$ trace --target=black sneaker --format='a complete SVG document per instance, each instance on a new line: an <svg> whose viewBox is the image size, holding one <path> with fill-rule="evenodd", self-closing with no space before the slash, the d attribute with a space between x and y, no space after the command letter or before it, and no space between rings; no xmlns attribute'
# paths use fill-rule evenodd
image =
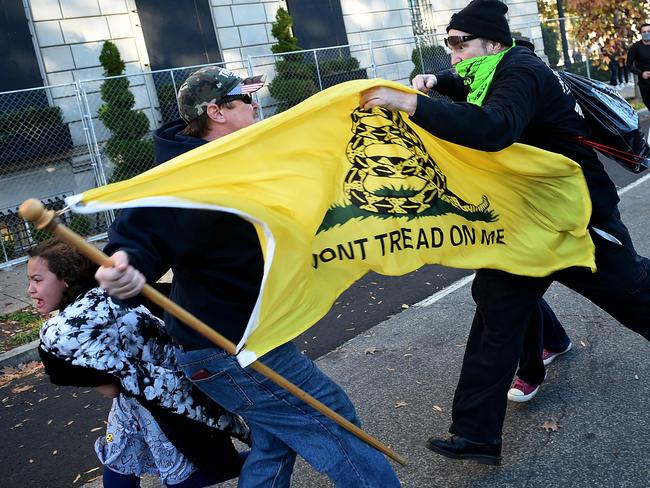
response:
<svg viewBox="0 0 650 488"><path fill-rule="evenodd" d="M426 447L435 452L449 458L463 460L469 460L488 465L501 465L501 442L495 443L477 443L460 436L452 435L449 439L431 438L426 442Z"/></svg>

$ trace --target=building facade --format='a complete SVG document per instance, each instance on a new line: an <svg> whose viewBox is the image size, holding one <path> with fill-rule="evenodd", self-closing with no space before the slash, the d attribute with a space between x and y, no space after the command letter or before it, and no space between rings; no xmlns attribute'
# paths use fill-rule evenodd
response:
<svg viewBox="0 0 650 488"><path fill-rule="evenodd" d="M451 15L465 6L467 0L336 0L328 2L317 0L1 0L6 12L5 46L12 46L12 54L2 61L0 91L15 90L46 85L54 85L103 76L98 57L104 40L112 40L118 47L126 64L126 74L224 61L237 61L253 56L268 55L275 40L270 32L278 7L288 8L294 20L294 32L302 48L307 49L411 37L415 33L442 36ZM509 18L512 29L533 40L541 48L541 34L536 0L505 0L510 9Z"/></svg>

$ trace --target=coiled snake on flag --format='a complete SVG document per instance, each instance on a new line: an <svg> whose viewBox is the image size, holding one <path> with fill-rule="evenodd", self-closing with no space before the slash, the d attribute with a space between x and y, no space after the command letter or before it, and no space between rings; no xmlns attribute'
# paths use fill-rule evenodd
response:
<svg viewBox="0 0 650 488"><path fill-rule="evenodd" d="M352 166L344 180L344 193L353 205L369 212L381 214L419 214L426 211L440 199L458 210L468 212L485 212L489 206L488 198L484 195L480 204L474 205L466 202L448 189L445 175L428 154L418 135L405 123L400 113L377 107L369 112L356 108L351 115L353 136L347 146L346 153ZM380 191L373 191L371 182L376 185L379 181ZM400 185L400 189L395 189L395 183Z"/></svg>

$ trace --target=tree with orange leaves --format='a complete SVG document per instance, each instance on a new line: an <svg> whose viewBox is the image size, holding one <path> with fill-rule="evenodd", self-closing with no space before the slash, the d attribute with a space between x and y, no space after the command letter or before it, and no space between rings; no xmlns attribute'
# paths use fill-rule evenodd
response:
<svg viewBox="0 0 650 488"><path fill-rule="evenodd" d="M639 26L647 21L650 13L650 0L565 0L567 12L579 17L573 21L575 39L583 44L589 39L603 47L607 42L623 43L629 46L637 39Z"/></svg>

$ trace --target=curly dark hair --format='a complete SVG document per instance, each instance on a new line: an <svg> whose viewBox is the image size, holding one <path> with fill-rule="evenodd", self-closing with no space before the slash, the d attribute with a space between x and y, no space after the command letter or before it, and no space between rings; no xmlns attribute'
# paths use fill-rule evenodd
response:
<svg viewBox="0 0 650 488"><path fill-rule="evenodd" d="M39 257L47 262L49 270L56 275L58 279L63 280L68 286L64 292L60 306L61 310L74 302L80 295L97 286L94 276L98 266L71 246L57 238L53 238L40 243L29 250L27 254L30 258Z"/></svg>

